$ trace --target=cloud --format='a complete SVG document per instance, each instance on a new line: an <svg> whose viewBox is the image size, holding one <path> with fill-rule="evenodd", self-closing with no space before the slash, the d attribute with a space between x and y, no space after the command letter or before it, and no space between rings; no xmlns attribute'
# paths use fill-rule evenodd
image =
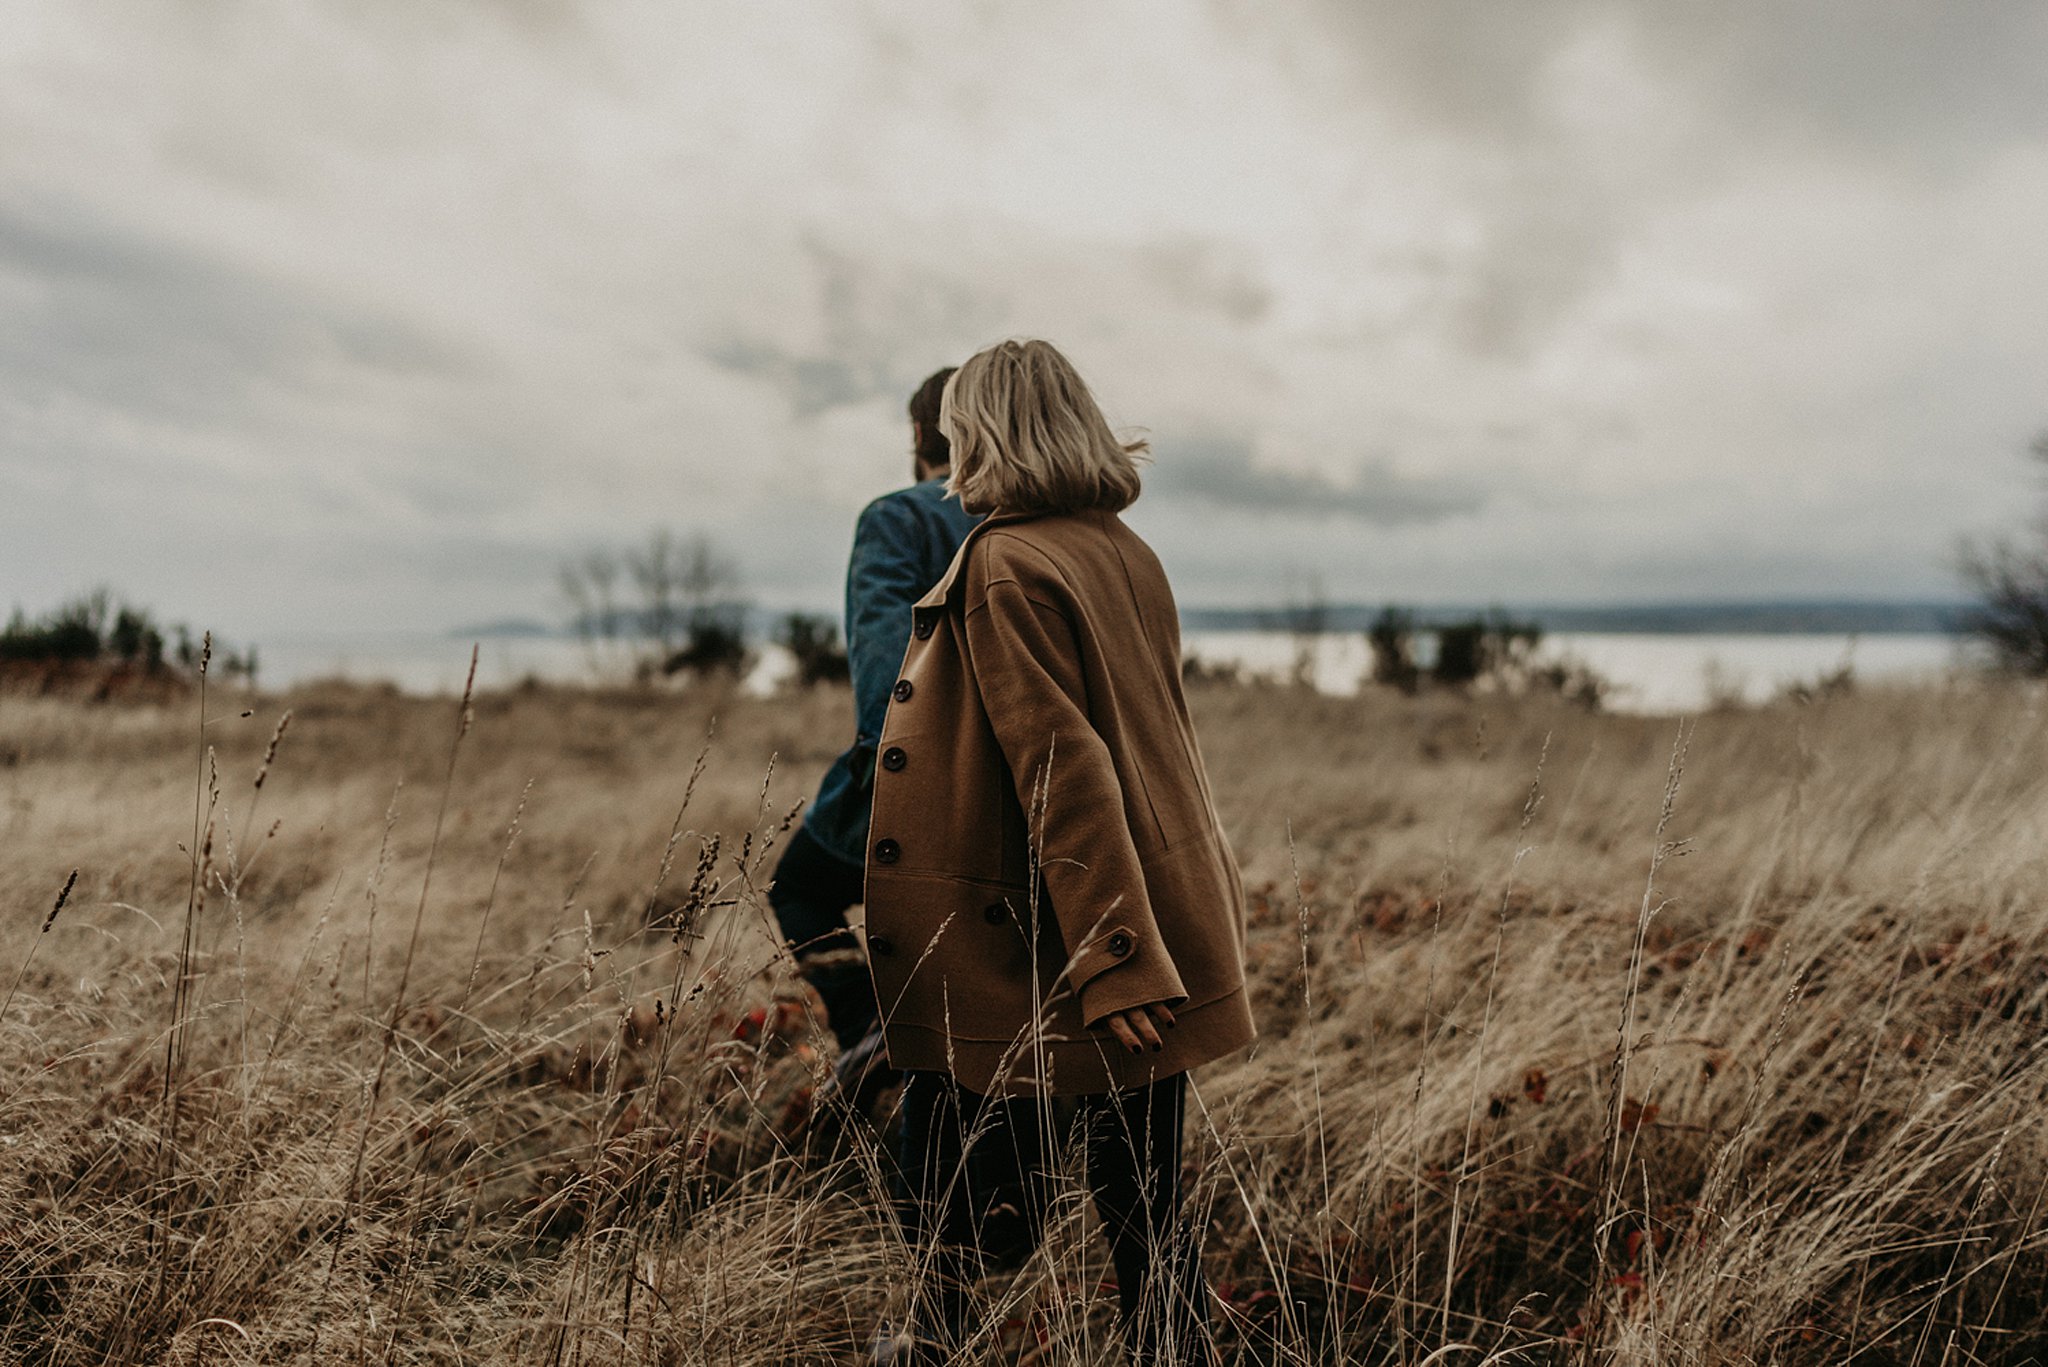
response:
<svg viewBox="0 0 2048 1367"><path fill-rule="evenodd" d="M703 354L719 368L768 383L786 399L791 418L802 423L833 409L882 402L900 411L912 390L942 364L955 363L989 338L1006 314L994 278L972 283L954 268L899 255L879 243L837 240L822 230L806 237L802 249L808 343L783 343L752 329L773 325L773 319L740 319L737 334L709 344Z"/></svg>
<svg viewBox="0 0 2048 1367"><path fill-rule="evenodd" d="M1251 255L1227 242L1189 237L1165 240L1140 247L1138 255L1144 267L1158 282L1166 294L1193 312L1211 313L1239 327L1251 327L1267 319L1274 305L1274 294Z"/></svg>
<svg viewBox="0 0 2048 1367"><path fill-rule="evenodd" d="M1225 514L1274 514L1347 521L1380 527L1431 523L1478 512L1487 502L1484 491L1451 479L1403 477L1382 460L1360 460L1341 480L1315 472L1260 467L1249 440L1216 437L1198 437L1163 443L1146 477L1146 493L1163 502L1197 504Z"/></svg>
<svg viewBox="0 0 2048 1367"><path fill-rule="evenodd" d="M667 525L720 538L764 601L831 604L856 509L906 475L905 398L927 373L1005 335L1048 336L1074 357L1114 420L1150 430L1159 456L1135 513L1191 604L1319 570L1334 597L1638 596L1653 581L1693 595L1773 581L1807 592L1915 592L1942 585L1954 534L2002 518L2048 368L2048 108L2034 95L2048 9L1988 0L1966 17L1894 0L1670 6L1603 0L1278 0L1175 7L1077 0L1026 7L693 3L686 21L651 0L549 0L436 8L334 3L54 9L17 35L0 62L0 575L29 608L96 581L150 586L162 609L249 637L282 622L441 624L553 610L552 563L569 550Z"/></svg>
<svg viewBox="0 0 2048 1367"><path fill-rule="evenodd" d="M1711 7L1639 4L1632 0L1525 0L1507 7L1484 0L1444 0L1422 7L1395 0L1216 0L1216 12L1250 41L1262 41L1300 77L1347 82L1435 130L1527 147L1545 143L1562 119L1599 116L1596 101L1624 97L1631 65L1652 85L1670 88L1678 114L1664 128L1699 147L1725 138L1761 152L1799 142L1906 157L1918 165L1993 155L1999 146L2032 141L2048 130L2048 110L2039 99L2040 53L2048 42L2048 12L2031 0L1980 0L1963 13L1904 0L1732 0ZM1622 57L1589 67L1581 58L1603 53Z"/></svg>
<svg viewBox="0 0 2048 1367"><path fill-rule="evenodd" d="M13 296L0 316L0 359L12 398L42 403L59 400L185 422L244 414L253 392L265 386L313 386L322 371L336 367L391 374L456 373L473 361L461 347L401 319L312 293L206 250L181 246L81 211L0 209L0 287Z"/></svg>

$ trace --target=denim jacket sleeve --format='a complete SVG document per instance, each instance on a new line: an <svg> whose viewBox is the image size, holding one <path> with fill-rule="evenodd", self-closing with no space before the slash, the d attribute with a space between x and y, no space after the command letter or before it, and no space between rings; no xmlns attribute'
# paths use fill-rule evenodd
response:
<svg viewBox="0 0 2048 1367"><path fill-rule="evenodd" d="M916 512L905 499L884 497L868 505L857 522L847 579L846 626L850 674L856 708L857 744L872 746L882 730L890 695L912 627L912 605L929 588L924 571L925 556Z"/></svg>

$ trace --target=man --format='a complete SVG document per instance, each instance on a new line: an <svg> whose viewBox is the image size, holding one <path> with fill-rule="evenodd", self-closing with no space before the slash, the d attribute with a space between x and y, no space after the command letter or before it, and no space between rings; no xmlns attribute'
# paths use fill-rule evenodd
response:
<svg viewBox="0 0 2048 1367"><path fill-rule="evenodd" d="M867 970L845 915L862 898L877 743L912 628L912 605L946 572L961 541L978 520L945 492L951 450L938 424L941 396L953 367L929 376L910 399L914 484L868 503L857 522L846 587L845 625L856 716L856 739L828 770L803 825L794 833L777 867L768 896L783 934L795 948L800 972L819 994L843 1054L851 1054L873 1027L878 1010Z"/></svg>

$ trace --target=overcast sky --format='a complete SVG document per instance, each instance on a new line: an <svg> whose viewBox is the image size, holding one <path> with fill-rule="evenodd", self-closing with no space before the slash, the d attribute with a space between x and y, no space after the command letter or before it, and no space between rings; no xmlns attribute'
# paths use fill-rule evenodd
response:
<svg viewBox="0 0 2048 1367"><path fill-rule="evenodd" d="M1130 521L1161 550L1184 605L1288 600L1316 580L1335 601L1578 601L1949 594L1956 537L2015 520L2032 493L2022 449L2048 421L2048 7L2034 0L1382 3L1341 0L624 3L620 0L207 0L80 4L26 0L0 26L0 600L35 611L96 582L232 638L562 615L554 574L564 556L666 527L713 534L763 605L834 605L855 512L907 474L906 395L929 372L1005 335L1048 336L1074 357L1116 423L1149 430L1158 457Z"/></svg>

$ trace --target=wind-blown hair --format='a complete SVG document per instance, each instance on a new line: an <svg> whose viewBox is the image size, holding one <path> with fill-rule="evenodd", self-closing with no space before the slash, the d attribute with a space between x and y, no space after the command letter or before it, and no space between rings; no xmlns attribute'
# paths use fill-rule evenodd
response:
<svg viewBox="0 0 2048 1367"><path fill-rule="evenodd" d="M1136 500L1141 486L1135 457L1147 450L1146 441L1120 442L1112 433L1095 399L1069 361L1053 345L1040 340L1009 340L983 350L965 361L945 386L939 421L953 449L948 488L969 510L1031 512L1120 511Z"/></svg>

